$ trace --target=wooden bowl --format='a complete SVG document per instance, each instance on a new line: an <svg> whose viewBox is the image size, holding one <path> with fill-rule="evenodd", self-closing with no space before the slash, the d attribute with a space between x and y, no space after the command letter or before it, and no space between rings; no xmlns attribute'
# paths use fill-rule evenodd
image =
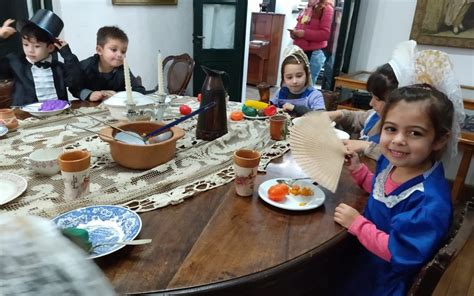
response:
<svg viewBox="0 0 474 296"><path fill-rule="evenodd" d="M119 164L124 167L132 169L149 169L165 163L174 158L176 149L176 141L184 136L184 130L176 126L169 129L173 134L171 138L165 141L157 143L144 145L132 145L117 141L112 139L118 131L110 127L103 128L100 132L102 140L109 143L112 158ZM162 122L137 121L117 125L115 126L127 131L132 131L142 135L150 132L164 125Z"/></svg>

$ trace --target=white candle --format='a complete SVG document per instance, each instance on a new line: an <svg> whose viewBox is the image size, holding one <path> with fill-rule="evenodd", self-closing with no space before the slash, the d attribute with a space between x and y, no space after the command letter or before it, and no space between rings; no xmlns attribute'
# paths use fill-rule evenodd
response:
<svg viewBox="0 0 474 296"><path fill-rule="evenodd" d="M130 76L130 72L128 64L126 60L124 58L124 72L125 84L125 88L127 96L127 104L134 104L134 101L132 96L132 92Z"/></svg>
<svg viewBox="0 0 474 296"><path fill-rule="evenodd" d="M158 94L165 94L164 88L163 71L162 58L161 51L159 51L158 54L158 58L157 62L158 66Z"/></svg>

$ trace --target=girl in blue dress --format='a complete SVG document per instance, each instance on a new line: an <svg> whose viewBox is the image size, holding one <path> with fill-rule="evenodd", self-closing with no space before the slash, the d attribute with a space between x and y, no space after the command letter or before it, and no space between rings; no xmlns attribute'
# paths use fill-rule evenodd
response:
<svg viewBox="0 0 474 296"><path fill-rule="evenodd" d="M445 94L426 84L398 88L390 94L381 115L382 130L379 144L382 154L377 163L375 175L365 165L360 163L356 152L348 155L347 166L358 185L371 194L363 214L342 202L335 210L334 220L343 226L358 239L364 249L358 261L357 272L353 273L345 294L356 295L405 295L418 271L435 254L446 235L452 218L450 187L444 175L443 165L439 160L446 147L454 125L459 124L453 119L454 105Z"/></svg>

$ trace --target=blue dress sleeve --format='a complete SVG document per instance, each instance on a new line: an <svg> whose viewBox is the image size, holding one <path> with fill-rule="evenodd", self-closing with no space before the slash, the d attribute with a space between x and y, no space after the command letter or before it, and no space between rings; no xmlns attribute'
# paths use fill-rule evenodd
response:
<svg viewBox="0 0 474 296"><path fill-rule="evenodd" d="M308 105L309 109L314 110L312 111L319 110L326 110L325 105L324 99L322 94L319 90L315 89L310 93L310 94L308 97Z"/></svg>
<svg viewBox="0 0 474 296"><path fill-rule="evenodd" d="M425 192L416 191L409 197L410 201L408 204L403 204L403 206L411 210L403 211L393 217L391 221L392 229L389 234L389 249L392 255L391 263L395 272L405 272L418 269L433 257L446 235L451 221L452 210L449 192L444 188L432 184L435 188L425 186Z"/></svg>

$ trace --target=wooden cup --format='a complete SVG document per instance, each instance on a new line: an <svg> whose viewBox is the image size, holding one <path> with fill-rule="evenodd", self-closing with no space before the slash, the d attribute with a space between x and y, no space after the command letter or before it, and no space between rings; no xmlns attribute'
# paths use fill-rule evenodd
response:
<svg viewBox="0 0 474 296"><path fill-rule="evenodd" d="M81 150L72 150L74 151L63 152L58 158L58 162L64 181L65 186L64 197L67 200L74 200L80 198L80 197L89 193L89 182L90 164L91 156L90 152Z"/></svg>
<svg viewBox="0 0 474 296"><path fill-rule="evenodd" d="M270 133L271 139L278 141L283 140L285 140L288 132L288 120L286 116L284 115L275 115L270 118Z"/></svg>
<svg viewBox="0 0 474 296"><path fill-rule="evenodd" d="M254 189L255 176L256 177L261 156L259 152L254 150L240 149L234 152L234 157L235 185L236 193L241 196L252 196Z"/></svg>
<svg viewBox="0 0 474 296"><path fill-rule="evenodd" d="M15 115L13 110L9 108L4 108L6 109L0 109L0 123L5 125L10 131L15 131L19 124L17 119Z"/></svg>

